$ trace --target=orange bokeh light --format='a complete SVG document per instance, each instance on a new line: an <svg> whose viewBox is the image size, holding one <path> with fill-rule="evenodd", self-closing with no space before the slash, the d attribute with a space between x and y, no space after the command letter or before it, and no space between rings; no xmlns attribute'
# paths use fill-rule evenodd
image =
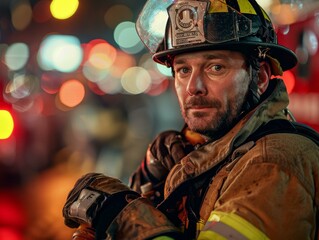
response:
<svg viewBox="0 0 319 240"><path fill-rule="evenodd" d="M71 79L63 83L60 89L59 94L59 98L61 103L68 107L74 107L80 104L83 100L85 96L85 89L83 84L79 81L75 79Z"/></svg>
<svg viewBox="0 0 319 240"><path fill-rule="evenodd" d="M99 69L103 69L111 67L116 57L117 52L115 48L110 44L106 42L104 43L100 43L93 46L90 52L89 59L90 64Z"/></svg>

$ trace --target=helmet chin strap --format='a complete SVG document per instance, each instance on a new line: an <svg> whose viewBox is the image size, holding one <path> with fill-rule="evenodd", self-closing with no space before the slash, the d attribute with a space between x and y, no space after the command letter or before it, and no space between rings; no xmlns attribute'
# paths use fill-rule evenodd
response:
<svg viewBox="0 0 319 240"><path fill-rule="evenodd" d="M250 83L248 87L248 90L246 95L246 99L243 105L242 109L242 113L244 114L253 108L259 103L260 99L260 95L258 92L258 87L257 83L258 79L258 75L259 67L258 60L257 59L253 59L253 61L258 61L256 62L252 63L250 60L249 67Z"/></svg>

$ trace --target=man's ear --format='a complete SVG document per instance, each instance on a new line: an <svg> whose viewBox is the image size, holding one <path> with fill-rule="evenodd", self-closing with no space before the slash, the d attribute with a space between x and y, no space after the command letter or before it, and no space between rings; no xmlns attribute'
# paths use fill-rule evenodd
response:
<svg viewBox="0 0 319 240"><path fill-rule="evenodd" d="M259 77L258 84L257 82L258 87L258 91L259 95L262 95L266 90L269 84L269 81L271 77L271 68L268 62L264 61L263 60L260 64L260 67L258 75Z"/></svg>

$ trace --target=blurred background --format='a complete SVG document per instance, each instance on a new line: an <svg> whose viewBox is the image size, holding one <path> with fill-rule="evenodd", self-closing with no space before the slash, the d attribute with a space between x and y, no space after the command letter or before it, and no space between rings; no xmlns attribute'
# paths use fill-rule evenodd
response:
<svg viewBox="0 0 319 240"><path fill-rule="evenodd" d="M170 70L154 63L137 36L134 23L145 2L144 0L0 0L0 200L0 240L61 240L70 239L73 231L64 227L61 210L68 192L79 177L88 172L95 171L119 178L128 184L130 174L134 171L143 157L148 144L159 132L169 129L180 130L183 125L174 91ZM303 0L260 0L259 2L267 11L274 22L280 43L292 49L298 55L299 63L293 70L284 73L283 77L289 92L291 101L289 106L298 121L308 124L319 131L319 58L318 48L319 26L319 1Z"/></svg>

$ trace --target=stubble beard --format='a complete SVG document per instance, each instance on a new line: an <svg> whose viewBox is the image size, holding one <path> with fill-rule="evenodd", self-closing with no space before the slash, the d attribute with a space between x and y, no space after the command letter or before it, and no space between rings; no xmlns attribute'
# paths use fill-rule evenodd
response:
<svg viewBox="0 0 319 240"><path fill-rule="evenodd" d="M218 101L213 100L209 102L206 99L198 97L196 100L190 100L188 104L186 104L182 112L184 120L190 129L195 132L199 133L213 140L215 140L221 137L227 133L237 122L239 118L241 111L244 97L228 102L225 112L222 108L222 104ZM212 113L194 112L193 113L189 111L189 107L194 104L209 106L213 108ZM215 115L213 112L215 110Z"/></svg>

